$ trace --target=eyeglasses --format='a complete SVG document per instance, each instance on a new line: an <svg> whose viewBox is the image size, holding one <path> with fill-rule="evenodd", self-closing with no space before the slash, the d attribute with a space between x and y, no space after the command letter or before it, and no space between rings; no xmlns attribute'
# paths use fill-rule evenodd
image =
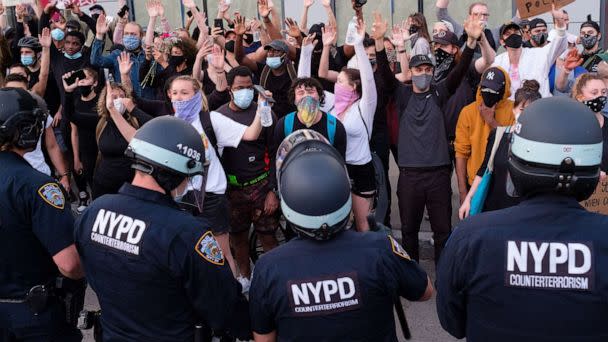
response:
<svg viewBox="0 0 608 342"><path fill-rule="evenodd" d="M482 17L489 18L490 16L490 14L488 13L472 13L471 15L475 17Z"/></svg>

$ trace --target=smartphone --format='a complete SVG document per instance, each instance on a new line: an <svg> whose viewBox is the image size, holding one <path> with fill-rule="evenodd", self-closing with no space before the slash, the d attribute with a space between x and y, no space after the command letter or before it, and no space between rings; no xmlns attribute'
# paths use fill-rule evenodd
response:
<svg viewBox="0 0 608 342"><path fill-rule="evenodd" d="M222 29L222 31L224 30L223 19L219 18L220 19L214 19L214 27Z"/></svg>
<svg viewBox="0 0 608 342"><path fill-rule="evenodd" d="M363 7L367 2L367 0L355 0L355 7Z"/></svg>
<svg viewBox="0 0 608 342"><path fill-rule="evenodd" d="M190 10L186 13L188 17L192 17L192 11ZM199 7L197 5L196 7L197 11L200 11Z"/></svg>
<svg viewBox="0 0 608 342"><path fill-rule="evenodd" d="M114 79L108 68L104 68L104 76L106 81L114 82Z"/></svg>
<svg viewBox="0 0 608 342"><path fill-rule="evenodd" d="M264 95L266 91L262 86L258 85L254 85L254 89L258 92L258 94L262 95L269 103L275 103L275 100L272 98L274 97L267 97Z"/></svg>
<svg viewBox="0 0 608 342"><path fill-rule="evenodd" d="M69 85L71 85L78 79L82 80L86 78L86 74L85 74L83 69L80 69L76 71L67 79L66 78L66 83Z"/></svg>
<svg viewBox="0 0 608 342"><path fill-rule="evenodd" d="M119 18L120 17L123 17L128 10L129 12L129 7L126 5L122 7L118 13Z"/></svg>

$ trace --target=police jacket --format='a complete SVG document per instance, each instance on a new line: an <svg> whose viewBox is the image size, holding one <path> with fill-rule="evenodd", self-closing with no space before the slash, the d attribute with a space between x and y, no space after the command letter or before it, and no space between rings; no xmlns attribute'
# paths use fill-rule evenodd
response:
<svg viewBox="0 0 608 342"><path fill-rule="evenodd" d="M437 270L437 310L442 327L457 338L467 337L467 341L608 341L608 327L605 320L608 315L608 276L605 271L608 267L608 217L586 211L572 198L553 195L540 195L526 200L517 206L474 216L462 223L452 234L442 254Z"/></svg>
<svg viewBox="0 0 608 342"><path fill-rule="evenodd" d="M13 152L0 152L0 299L23 299L28 291L35 285L52 285L59 272L51 257L73 244L73 217L59 185L50 177L34 169L25 159Z"/></svg>
<svg viewBox="0 0 608 342"><path fill-rule="evenodd" d="M263 255L255 266L250 293L250 310L253 331L260 334L267 334L276 330L280 341L397 341L393 311L394 299L399 296L412 300L420 299L425 292L427 285L427 275L407 254L395 240L381 233L358 233L347 229L329 241L316 241L298 238Z"/></svg>
<svg viewBox="0 0 608 342"><path fill-rule="evenodd" d="M241 292L241 287L234 278L213 235L201 221L178 209L176 203L167 195L125 183L117 195L105 195L94 201L76 223L75 232L78 250L87 273L87 280L98 297L102 312L101 321L105 341L182 341L193 340L195 324L201 322L212 329L227 330L236 337L246 338L250 333L247 303Z"/></svg>

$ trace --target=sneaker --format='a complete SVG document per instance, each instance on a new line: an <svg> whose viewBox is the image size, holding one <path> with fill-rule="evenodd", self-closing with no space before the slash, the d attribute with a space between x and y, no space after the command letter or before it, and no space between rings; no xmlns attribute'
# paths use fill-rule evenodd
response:
<svg viewBox="0 0 608 342"><path fill-rule="evenodd" d="M237 279L237 281L241 284L242 288L242 292L243 294L247 294L248 293L250 288L251 282L249 279L242 276L238 276Z"/></svg>
<svg viewBox="0 0 608 342"><path fill-rule="evenodd" d="M79 194L79 202L77 210L78 213L82 213L82 212L87 209L89 196L87 192L81 191Z"/></svg>

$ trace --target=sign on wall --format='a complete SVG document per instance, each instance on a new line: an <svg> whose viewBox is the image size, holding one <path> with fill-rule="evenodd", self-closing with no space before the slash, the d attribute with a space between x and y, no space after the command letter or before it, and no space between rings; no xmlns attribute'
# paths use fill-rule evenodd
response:
<svg viewBox="0 0 608 342"><path fill-rule="evenodd" d="M516 4L520 14L520 17L523 19L531 17L551 11L553 2L555 2L556 8L560 8L571 3L576 0L517 0Z"/></svg>

